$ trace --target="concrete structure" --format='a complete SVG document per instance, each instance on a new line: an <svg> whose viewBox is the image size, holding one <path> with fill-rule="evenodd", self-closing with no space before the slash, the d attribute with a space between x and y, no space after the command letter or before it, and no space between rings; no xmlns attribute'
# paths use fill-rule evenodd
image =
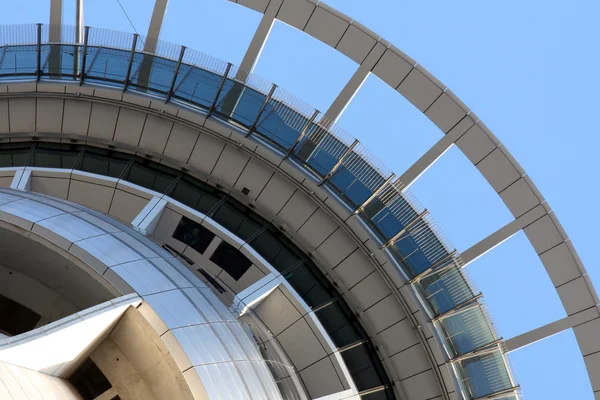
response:
<svg viewBox="0 0 600 400"><path fill-rule="evenodd" d="M122 35L106 45L88 40L95 30L86 28L83 43L61 43L61 36L45 35L46 24L30 27L32 34L0 47L2 60L10 51L24 61L18 68L0 66L0 234L0 274L0 301L4 305L0 328L6 337L0 341L0 391L24 398L176 399L517 399L520 395L504 354L566 329L574 328L595 391L600 392L600 369L597 358L598 298L570 241L534 184L493 134L451 92L412 59L368 29L322 3L305 0L246 0L238 2L264 14L240 68L230 73L231 65L182 47L177 55L155 38ZM495 331L481 305L482 294L474 292L461 269L522 229L543 262L569 317L504 342ZM460 148L494 188L516 219L460 255L441 235L428 212L411 195L407 188L453 144ZM398 178L354 139L334 123L370 73L382 79L429 117L444 133L439 142ZM301 109L275 85L259 85L251 73L276 19L288 23L340 51L358 64L357 71L324 115L313 109ZM158 35L168 2L157 0L148 35ZM61 1L51 1L51 22L60 21Z"/></svg>

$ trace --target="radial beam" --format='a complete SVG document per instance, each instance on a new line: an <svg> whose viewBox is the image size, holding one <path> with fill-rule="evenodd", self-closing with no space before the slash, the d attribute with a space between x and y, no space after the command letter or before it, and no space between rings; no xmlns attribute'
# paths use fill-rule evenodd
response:
<svg viewBox="0 0 600 400"><path fill-rule="evenodd" d="M599 318L600 314L597 307L591 308L561 319L524 333L514 337L505 341L507 352L511 352L552 336L571 328L585 324L588 322Z"/></svg>
<svg viewBox="0 0 600 400"><path fill-rule="evenodd" d="M465 251L461 255L464 263L463 267L467 267L466 266L511 237L518 232L542 217L547 214L547 212L543 205L539 205L534 208L520 217L512 221Z"/></svg>
<svg viewBox="0 0 600 400"><path fill-rule="evenodd" d="M51 42L60 41L60 28L62 21L62 0L50 0L50 20L49 22L51 26L49 39Z"/></svg>
<svg viewBox="0 0 600 400"><path fill-rule="evenodd" d="M403 190L405 190L413 183L430 167L447 151L451 148L454 143L462 137L476 122L469 116L466 116L460 121L445 135L399 177L398 181L402 183Z"/></svg>
<svg viewBox="0 0 600 400"><path fill-rule="evenodd" d="M156 50L158 40L166 11L168 0L156 0L155 2L153 11L150 23L146 37L144 45L144 51L148 53L154 53Z"/></svg>
<svg viewBox="0 0 600 400"><path fill-rule="evenodd" d="M387 48L382 43L377 43L371 50L365 59L339 94L324 115L321 124L331 125L337 121L360 88Z"/></svg>
<svg viewBox="0 0 600 400"><path fill-rule="evenodd" d="M257 29L252 39L236 74L235 79L244 82L253 70L258 60L274 24L277 13L283 1L284 0L272 0L265 11Z"/></svg>

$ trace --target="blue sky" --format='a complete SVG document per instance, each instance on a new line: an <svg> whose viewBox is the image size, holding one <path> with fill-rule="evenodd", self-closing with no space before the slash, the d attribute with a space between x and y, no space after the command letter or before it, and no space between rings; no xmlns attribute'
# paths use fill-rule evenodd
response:
<svg viewBox="0 0 600 400"><path fill-rule="evenodd" d="M397 0L331 0L327 2L394 43L452 89L503 142L536 183L572 239L594 282L600 286L600 271L594 251L596 245L595 227L600 226L600 216L594 212L598 190L594 180L600 132L597 126L600 59L598 50L600 1L561 2L553 0L487 2L474 0L401 2ZM477 286L482 290L498 330L505 339L566 316L541 263L522 232L466 268ZM414 193L430 212L460 252L510 221L511 215L491 188L458 149L451 149L411 187ZM375 77L369 77L340 120L340 124L363 142L398 174L402 172L442 136L438 129L410 104ZM276 23L255 71L321 110L325 111L358 66L327 46L282 23ZM224 0L170 0L161 38L239 64L261 17L258 13ZM526 400L549 399L593 399L591 387L573 334L569 331L509 355ZM115 0L86 0L86 25L126 31L133 29ZM48 22L49 0L4 3L0 24ZM138 32L146 33L154 2L147 0L120 0ZM64 23L74 22L74 1L65 0Z"/></svg>

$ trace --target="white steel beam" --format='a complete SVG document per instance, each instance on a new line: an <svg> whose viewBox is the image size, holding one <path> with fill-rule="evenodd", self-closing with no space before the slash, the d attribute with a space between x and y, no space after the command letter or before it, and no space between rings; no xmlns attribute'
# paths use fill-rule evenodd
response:
<svg viewBox="0 0 600 400"><path fill-rule="evenodd" d="M266 42L273 26L275 19L283 0L272 0L269 4L250 43L238 70L235 77L239 81L245 81L254 68L258 60Z"/></svg>
<svg viewBox="0 0 600 400"><path fill-rule="evenodd" d="M337 121L360 88L387 48L381 43L377 42L365 59L339 94L324 115L321 124L331 125Z"/></svg>
<svg viewBox="0 0 600 400"><path fill-rule="evenodd" d="M51 0L50 3L50 22L49 20L50 25L54 27L53 29L50 29L50 36L49 38L51 42L60 40L60 26L62 22L62 0Z"/></svg>
<svg viewBox="0 0 600 400"><path fill-rule="evenodd" d="M398 181L402 183L403 190L405 190L413 183L430 167L447 151L451 148L453 144L475 124L475 122L470 116L465 116L462 120L435 144L422 156L398 178Z"/></svg>
<svg viewBox="0 0 600 400"><path fill-rule="evenodd" d="M600 314L597 307L593 307L543 326L504 341L508 352L510 352L524 347L559 333L566 330L586 323L600 317Z"/></svg>
<svg viewBox="0 0 600 400"><path fill-rule="evenodd" d="M518 232L542 217L548 213L542 204L537 206L520 217L512 221L462 253L461 257L464 263L463 268L514 235Z"/></svg>

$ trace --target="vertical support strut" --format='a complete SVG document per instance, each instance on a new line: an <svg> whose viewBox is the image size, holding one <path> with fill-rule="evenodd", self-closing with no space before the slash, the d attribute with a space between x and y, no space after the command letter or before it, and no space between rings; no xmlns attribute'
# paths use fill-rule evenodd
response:
<svg viewBox="0 0 600 400"><path fill-rule="evenodd" d="M131 49L129 62L124 83L123 92L125 92L126 91L129 84L133 62L134 59L137 42L139 36L138 34L134 34L133 36L132 47Z"/></svg>
<svg viewBox="0 0 600 400"><path fill-rule="evenodd" d="M86 73L86 68L87 54L88 42L90 26L86 26L84 30L84 39L83 47L82 62L80 70L80 86L83 85Z"/></svg>
<svg viewBox="0 0 600 400"><path fill-rule="evenodd" d="M260 118L262 115L267 105L271 99L273 94L278 86L276 84L272 84L272 86L261 107L259 110L257 115L255 119L249 129L247 134L245 136L247 137L251 135L254 131L255 130Z"/></svg>
<svg viewBox="0 0 600 400"><path fill-rule="evenodd" d="M41 48L42 28L42 24L38 22L37 27L37 44L36 65L36 80L39 82L41 78Z"/></svg>
<svg viewBox="0 0 600 400"><path fill-rule="evenodd" d="M209 108L206 118L210 117L214 111L220 95L224 85L226 81L232 65L231 63L227 63L227 66L217 91L214 99L210 107Z"/></svg>
<svg viewBox="0 0 600 400"><path fill-rule="evenodd" d="M81 72L82 67L80 61L80 45L84 39L84 21L83 4L83 0L76 0L75 42L73 58L74 62L73 67L73 74L76 78Z"/></svg>
<svg viewBox="0 0 600 400"><path fill-rule="evenodd" d="M285 159L289 158L294 151L297 146L306 134L320 112L316 109L313 114L309 120L307 122L293 144L287 152L283 159L285 160Z"/></svg>
<svg viewBox="0 0 600 400"><path fill-rule="evenodd" d="M359 142L356 138L350 147L348 147L348 148L333 167L332 168L325 176L322 180L317 186L321 186L331 178L339 167L347 157L351 154L353 150Z"/></svg>
<svg viewBox="0 0 600 400"><path fill-rule="evenodd" d="M176 83L177 78L181 65L184 55L186 48L185 46L181 46L181 48L178 60L173 76L169 89L167 93L167 97L165 103L169 102L174 92L174 88Z"/></svg>

